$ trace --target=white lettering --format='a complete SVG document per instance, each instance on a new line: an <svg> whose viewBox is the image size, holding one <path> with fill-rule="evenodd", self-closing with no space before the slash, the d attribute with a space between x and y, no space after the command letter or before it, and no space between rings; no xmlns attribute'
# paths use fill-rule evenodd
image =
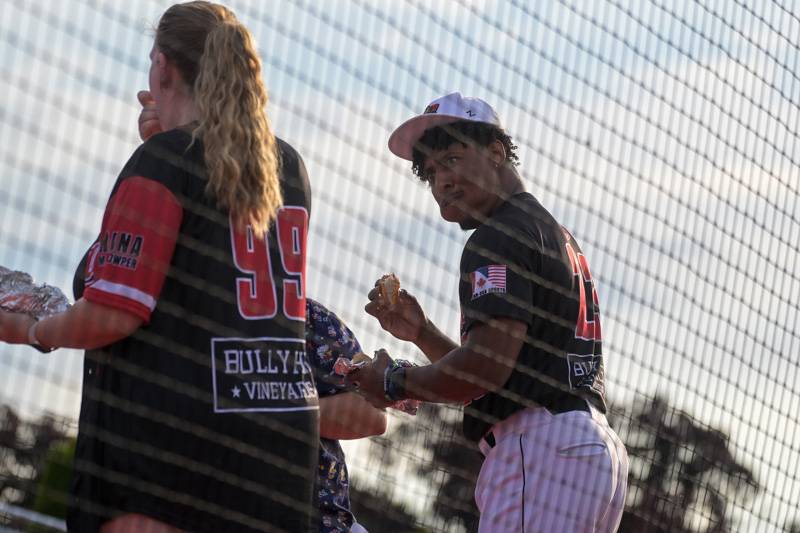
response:
<svg viewBox="0 0 800 533"><path fill-rule="evenodd" d="M299 374L304 374L310 372L310 370L305 360L305 355L306 355L304 350L295 350L295 357L293 374L298 374L298 366L300 370Z"/></svg>
<svg viewBox="0 0 800 533"><path fill-rule="evenodd" d="M284 374L288 373L287 362L288 358L290 354L289 350L276 350L279 358L280 358L283 364L283 372Z"/></svg>
<svg viewBox="0 0 800 533"><path fill-rule="evenodd" d="M598 370L599 361L589 361L583 362L577 361L573 363L573 374L576 376L582 376L589 375Z"/></svg>
<svg viewBox="0 0 800 533"><path fill-rule="evenodd" d="M256 350L257 372L261 374L277 374L279 369L272 364L272 350L268 350L267 360L267 364L266 369L262 363L261 354L260 350Z"/></svg>
<svg viewBox="0 0 800 533"><path fill-rule="evenodd" d="M259 385L259 399L271 399L269 392L270 392L267 386L267 382L261 382L257 385Z"/></svg>
<svg viewBox="0 0 800 533"><path fill-rule="evenodd" d="M299 397L298 395L294 388L294 384L290 384L288 388L288 399L292 400L293 399L297 399L302 396L302 392L301 390L301 394ZM302 387L300 383L297 384L298 388Z"/></svg>
<svg viewBox="0 0 800 533"><path fill-rule="evenodd" d="M224 350L225 364L225 374L237 374L239 371L239 354L238 350L229 350Z"/></svg>
<svg viewBox="0 0 800 533"><path fill-rule="evenodd" d="M306 398L315 398L318 396L316 388L312 382L308 381L303 381L297 384L300 389L303 397Z"/></svg>
<svg viewBox="0 0 800 533"><path fill-rule="evenodd" d="M240 374L249 374L254 373L254 368L252 356L252 350L245 350L240 352L240 359L241 357L240 366Z"/></svg>
<svg viewBox="0 0 800 533"><path fill-rule="evenodd" d="M296 400L302 398L315 398L319 395L312 381L303 381L295 383L289 382L277 382L254 381L242 383L250 400Z"/></svg>

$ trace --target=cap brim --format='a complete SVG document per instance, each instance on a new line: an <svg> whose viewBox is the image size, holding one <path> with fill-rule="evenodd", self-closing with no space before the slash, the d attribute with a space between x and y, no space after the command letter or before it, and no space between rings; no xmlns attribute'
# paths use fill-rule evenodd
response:
<svg viewBox="0 0 800 533"><path fill-rule="evenodd" d="M413 150L414 146L427 129L437 126L459 121L466 120L459 116L430 113L416 116L406 121L394 130L390 136L388 142L388 146L391 152L397 156L406 160L413 161Z"/></svg>

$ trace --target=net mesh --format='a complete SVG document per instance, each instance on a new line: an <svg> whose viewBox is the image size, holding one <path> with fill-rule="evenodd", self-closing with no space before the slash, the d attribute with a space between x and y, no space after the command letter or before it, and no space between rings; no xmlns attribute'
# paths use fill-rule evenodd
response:
<svg viewBox="0 0 800 533"><path fill-rule="evenodd" d="M411 345L392 338L363 309L375 279L394 271L444 333L459 337L458 262L468 234L442 220L427 188L385 146L390 132L437 97L455 90L491 102L518 148L524 185L577 238L591 263L600 298L610 421L627 446L632 466L622 531L767 531L800 529L800 479L797 305L800 283L793 265L798 253L798 133L800 19L793 3L776 1L605 1L490 2L471 0L374 2L289 0L262 2L241 0L229 4L257 39L271 101L269 112L276 133L297 149L309 170L313 202L308 248L307 292L343 318L368 353L383 346L392 354L422 363L426 358ZM0 266L24 271L71 294L73 269L97 235L116 174L138 144L136 91L147 86L152 29L169 2L7 0L0 5ZM346 442L353 506L360 521L374 531L474 530L477 515L472 496L481 456L460 434L461 408L424 406L415 419L391 410L386 435ZM80 405L82 353L70 349L43 356L26 347L0 345L0 401L8 407L0 434L0 501L34 509L49 445L74 435ZM0 524L19 525L0 509Z"/></svg>

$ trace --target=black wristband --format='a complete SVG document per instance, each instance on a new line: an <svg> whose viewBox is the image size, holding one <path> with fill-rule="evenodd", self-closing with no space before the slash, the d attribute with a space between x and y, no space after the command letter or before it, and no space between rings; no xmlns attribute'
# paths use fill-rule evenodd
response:
<svg viewBox="0 0 800 533"><path fill-rule="evenodd" d="M384 381L384 391L386 399L394 402L406 399L405 390L406 367L398 365L394 365L387 368Z"/></svg>

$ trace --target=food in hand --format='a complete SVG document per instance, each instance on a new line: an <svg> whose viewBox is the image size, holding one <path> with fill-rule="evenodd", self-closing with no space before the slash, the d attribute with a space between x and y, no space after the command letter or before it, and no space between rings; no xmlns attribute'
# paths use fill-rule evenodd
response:
<svg viewBox="0 0 800 533"><path fill-rule="evenodd" d="M56 287L45 284L36 284L30 275L24 272L11 270L0 266L0 308L8 311L27 314L38 319L60 313L68 309L70 305L65 295Z"/></svg>
<svg viewBox="0 0 800 533"><path fill-rule="evenodd" d="M381 299L381 303L385 305L392 305L396 304L399 298L400 284L399 278L393 273L382 276L378 281L379 297Z"/></svg>

